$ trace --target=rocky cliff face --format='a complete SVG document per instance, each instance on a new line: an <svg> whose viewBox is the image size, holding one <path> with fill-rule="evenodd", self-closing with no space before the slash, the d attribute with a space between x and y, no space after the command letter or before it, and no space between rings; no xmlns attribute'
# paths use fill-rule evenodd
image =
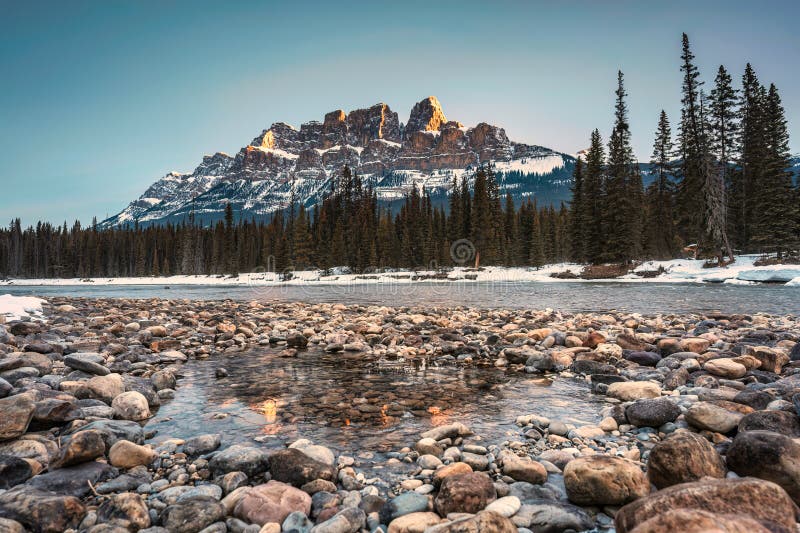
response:
<svg viewBox="0 0 800 533"><path fill-rule="evenodd" d="M347 165L374 187L383 202L397 201L412 186L424 186L435 194L444 195L453 178L468 175L480 164L492 163L500 176L501 187L519 198L557 190L552 200L562 199L568 192L568 182L574 158L548 149L510 141L502 128L484 122L469 128L456 121L448 121L438 100L431 96L415 104L404 127L397 114L383 103L346 113L340 109L326 114L322 122L313 121L301 125L299 130L280 121L263 131L233 157L223 153L206 156L192 174L171 173L159 180L120 213L103 222L104 226L177 220L192 212L203 221L219 219L226 203L230 201L242 216L265 215L285 207L292 196L309 206L319 201L329 188L330 179Z"/></svg>

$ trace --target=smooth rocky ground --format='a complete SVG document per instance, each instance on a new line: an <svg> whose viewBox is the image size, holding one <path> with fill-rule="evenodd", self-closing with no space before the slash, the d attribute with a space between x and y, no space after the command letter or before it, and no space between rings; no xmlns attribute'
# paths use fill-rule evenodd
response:
<svg viewBox="0 0 800 533"><path fill-rule="evenodd" d="M540 311L388 308L323 304L55 298L45 308L46 321L0 323L0 531L295 532L548 532L597 530L641 533L661 531L796 532L800 493L800 321L792 316L575 314ZM518 413L519 438L488 443L458 421L429 429L406 447L389 453L379 476L361 470L357 459L302 439L277 452L259 444L230 444L223 435L201 433L187 440L166 438L155 445L144 425L180 386L181 365L189 359L219 358L261 345L281 347L286 358L310 348L375 360L423 360L588 381L594 393L606 397L602 421L595 426L575 426L534 413Z"/></svg>

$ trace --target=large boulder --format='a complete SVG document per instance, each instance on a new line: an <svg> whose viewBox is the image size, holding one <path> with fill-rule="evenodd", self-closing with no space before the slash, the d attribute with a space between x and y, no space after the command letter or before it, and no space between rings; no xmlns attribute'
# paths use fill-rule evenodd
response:
<svg viewBox="0 0 800 533"><path fill-rule="evenodd" d="M112 373L104 376L97 376L90 379L85 384L87 389L91 392L91 396L101 400L110 405L114 399L125 391L125 385L122 376L116 373Z"/></svg>
<svg viewBox="0 0 800 533"><path fill-rule="evenodd" d="M768 431L748 431L737 434L727 452L726 459L729 468L741 476L751 476L771 481L781 486L796 502L800 502L800 444L785 435Z"/></svg>
<svg viewBox="0 0 800 533"><path fill-rule="evenodd" d="M647 473L651 483L660 489L670 486L698 480L704 477L725 478L726 470L723 459L709 441L698 434L686 431L680 431L672 434L662 441L657 443L650 452L647 467Z"/></svg>
<svg viewBox="0 0 800 533"><path fill-rule="evenodd" d="M91 493L91 487L116 475L117 470L105 463L97 461L91 461L73 466L57 469L35 476L28 481L27 485L38 489L52 492L58 494L74 496L81 499Z"/></svg>
<svg viewBox="0 0 800 533"><path fill-rule="evenodd" d="M657 428L668 422L672 422L682 413L677 404L667 397L639 400L628 406L625 412L628 422L633 425L641 427L653 427Z"/></svg>
<svg viewBox="0 0 800 533"><path fill-rule="evenodd" d="M336 469L330 465L318 461L307 455L295 447L273 453L269 458L269 468L273 479L294 485L298 487L317 479L332 481L336 479Z"/></svg>
<svg viewBox="0 0 800 533"><path fill-rule="evenodd" d="M644 381L638 382L628 381L630 382L620 382L612 383L608 386L607 395L622 401L631 401L648 398L658 398L661 394L661 387L656 383Z"/></svg>
<svg viewBox="0 0 800 533"><path fill-rule="evenodd" d="M272 480L265 484L246 489L243 497L238 500L233 513L236 517L251 523L262 525L272 522L281 523L292 513L299 512L309 515L311 511L311 497L306 493L288 484Z"/></svg>
<svg viewBox="0 0 800 533"><path fill-rule="evenodd" d="M800 437L800 420L794 412L780 411L771 410L769 411L758 411L745 415L741 420L738 427L738 432L755 431L770 431L782 434L792 438L796 438Z"/></svg>
<svg viewBox="0 0 800 533"><path fill-rule="evenodd" d="M77 528L86 513L86 509L77 497L59 495L46 491L24 486L19 486L0 495L0 517L11 519L20 523L31 531L38 533L60 533L70 528Z"/></svg>
<svg viewBox="0 0 800 533"><path fill-rule="evenodd" d="M488 503L495 500L497 496L495 487L488 475L481 472L475 472L451 476L444 479L434 503L437 511L441 516L446 516L450 513L476 513L484 509Z"/></svg>
<svg viewBox="0 0 800 533"><path fill-rule="evenodd" d="M721 515L703 510L683 509L669 509L639 524L631 533L659 533L663 532L698 533L772 533L769 529L753 518L743 515Z"/></svg>
<svg viewBox="0 0 800 533"><path fill-rule="evenodd" d="M647 495L650 490L650 485L643 471L637 463L623 458L600 455L575 458L567 464L564 470L564 481L568 499L574 503L581 505L622 505Z"/></svg>
<svg viewBox="0 0 800 533"><path fill-rule="evenodd" d="M16 395L0 399L0 428L0 441L10 440L21 436L26 432L35 412L35 404L32 398L29 394L18 394Z"/></svg>
<svg viewBox="0 0 800 533"><path fill-rule="evenodd" d="M269 465L269 454L263 450L257 448L238 445L233 445L220 452L217 452L209 462L209 466L215 475L220 476L230 472L241 471L251 478L266 471Z"/></svg>
<svg viewBox="0 0 800 533"><path fill-rule="evenodd" d="M722 400L716 400L714 401L704 401L694 403L687 411L684 416L687 422L691 425L697 428L725 434L738 427L739 423L744 416L750 412L752 412L752 408L739 404Z"/></svg>
<svg viewBox="0 0 800 533"><path fill-rule="evenodd" d="M754 519L776 531L794 531L795 523L799 517L797 507L785 491L779 486L770 482L753 478L740 479L708 479L671 486L628 504L621 508L615 516L615 525L618 533L629 533L640 524L666 511L674 509L686 509L707 511L716 515L745 515Z"/></svg>

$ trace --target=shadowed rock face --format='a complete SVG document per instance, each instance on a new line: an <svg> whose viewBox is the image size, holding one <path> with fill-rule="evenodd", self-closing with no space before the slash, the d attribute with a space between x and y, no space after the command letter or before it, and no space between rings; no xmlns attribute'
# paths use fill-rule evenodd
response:
<svg viewBox="0 0 800 533"><path fill-rule="evenodd" d="M572 158L545 148L510 141L503 128L485 122L466 129L460 122L447 119L440 103L435 96L429 96L413 106L406 125L401 124L398 114L384 102L348 112L340 109L325 114L322 121L303 123L299 129L283 122L273 123L232 156L220 152L206 156L192 173L171 172L154 184L140 197L119 214L103 222L103 226L150 221L179 216L193 203L199 213L216 210L214 191L225 189L223 196L235 205L237 196L253 210L263 214L283 208L292 194L308 205L315 203L329 189L328 179L339 174L345 164L365 179L369 178L379 197L395 198L411 186L411 174L416 181L422 178L427 188L441 186L442 176L463 175L483 163L506 163L500 170L534 169L528 171L540 177L573 162ZM516 186L511 191L522 195Z"/></svg>

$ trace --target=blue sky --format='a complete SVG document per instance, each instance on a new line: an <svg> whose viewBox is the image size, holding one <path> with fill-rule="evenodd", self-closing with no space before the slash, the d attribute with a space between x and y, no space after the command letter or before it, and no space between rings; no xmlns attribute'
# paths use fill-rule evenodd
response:
<svg viewBox="0 0 800 533"><path fill-rule="evenodd" d="M625 72L635 148L640 159L648 158L659 111L663 106L675 126L680 96L680 33L688 32L703 76L710 83L719 64L725 64L738 82L746 62L751 61L763 83L775 82L781 92L792 132L792 151L800 151L800 83L796 62L800 48L796 27L800 1L552 1L304 2L192 1L32 2L2 0L0 6L0 145L4 151L0 173L0 225L19 215L27 225L41 219L58 223L114 214L168 170L191 171L205 153L236 151L272 122L285 121L297 126L337 108L348 110L386 101L405 123L413 103L428 95L437 95L448 117L470 125L485 120L505 127L510 138L572 153L587 146L590 129L610 130L616 69Z"/></svg>

